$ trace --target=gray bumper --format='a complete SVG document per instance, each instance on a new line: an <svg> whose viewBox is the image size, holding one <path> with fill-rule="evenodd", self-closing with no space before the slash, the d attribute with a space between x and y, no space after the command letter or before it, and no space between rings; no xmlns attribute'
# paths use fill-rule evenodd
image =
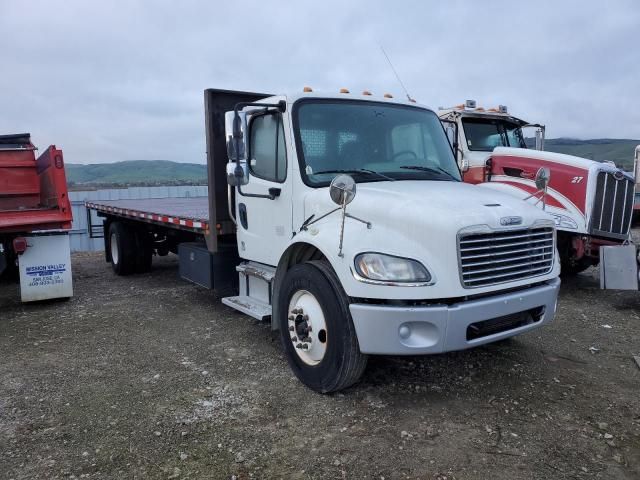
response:
<svg viewBox="0 0 640 480"><path fill-rule="evenodd" d="M560 285L560 279L556 278L534 288L448 305L439 305L420 307L398 307L386 305L352 304L350 308L361 351L369 354L414 355L439 353L470 348L516 335L539 327L550 322L555 314L557 297ZM468 328L472 324L474 329L481 322L512 315L533 310L537 314L531 323L501 330L497 333L482 334L477 338L468 339ZM486 331L492 331L490 326Z"/></svg>

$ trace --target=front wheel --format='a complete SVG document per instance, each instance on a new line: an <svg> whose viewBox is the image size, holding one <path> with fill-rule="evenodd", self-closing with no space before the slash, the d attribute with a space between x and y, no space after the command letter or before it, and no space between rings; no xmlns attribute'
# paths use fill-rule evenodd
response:
<svg viewBox="0 0 640 480"><path fill-rule="evenodd" d="M577 260L575 259L571 259L561 262L561 276L574 276L582 272L594 264L594 263L591 259L583 257L583 258Z"/></svg>
<svg viewBox="0 0 640 480"><path fill-rule="evenodd" d="M349 301L335 273L326 262L312 261L294 266L285 275L278 298L280 315L279 324L281 340L289 364L298 379L311 389L321 393L328 393L344 389L357 382L366 368L367 356L361 353L349 310Z"/></svg>

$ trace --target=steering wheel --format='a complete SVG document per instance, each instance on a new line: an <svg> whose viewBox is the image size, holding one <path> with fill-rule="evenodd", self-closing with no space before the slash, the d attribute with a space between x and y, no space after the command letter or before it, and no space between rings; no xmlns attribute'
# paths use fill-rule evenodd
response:
<svg viewBox="0 0 640 480"><path fill-rule="evenodd" d="M397 153L393 154L391 159L394 160L395 160L395 158L402 155L406 155L408 154L412 155L414 160L417 160L418 158L417 154L412 150L402 150L404 151L395 152Z"/></svg>

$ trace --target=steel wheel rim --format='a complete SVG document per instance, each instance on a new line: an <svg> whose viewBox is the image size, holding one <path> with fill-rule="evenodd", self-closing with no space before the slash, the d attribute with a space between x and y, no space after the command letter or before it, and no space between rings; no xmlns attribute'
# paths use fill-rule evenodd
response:
<svg viewBox="0 0 640 480"><path fill-rule="evenodd" d="M119 262L119 253L116 233L112 233L110 237L110 243L111 257L114 264L118 264Z"/></svg>
<svg viewBox="0 0 640 480"><path fill-rule="evenodd" d="M325 317L320 304L314 295L306 290L297 290L290 299L288 311L288 333L295 352L304 363L311 366L318 365L325 357L328 341L328 337Z"/></svg>

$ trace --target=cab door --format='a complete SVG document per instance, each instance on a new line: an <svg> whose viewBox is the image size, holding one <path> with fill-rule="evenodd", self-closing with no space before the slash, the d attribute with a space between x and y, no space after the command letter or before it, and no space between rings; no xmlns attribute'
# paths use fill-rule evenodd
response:
<svg viewBox="0 0 640 480"><path fill-rule="evenodd" d="M285 133L284 118L279 111L267 110L250 116L248 122L248 155L249 183L241 188L242 193L235 189L238 251L241 258L275 266L283 252L287 247L292 234L292 210L291 199L292 195L290 167L290 162L287 158L287 140Z"/></svg>

